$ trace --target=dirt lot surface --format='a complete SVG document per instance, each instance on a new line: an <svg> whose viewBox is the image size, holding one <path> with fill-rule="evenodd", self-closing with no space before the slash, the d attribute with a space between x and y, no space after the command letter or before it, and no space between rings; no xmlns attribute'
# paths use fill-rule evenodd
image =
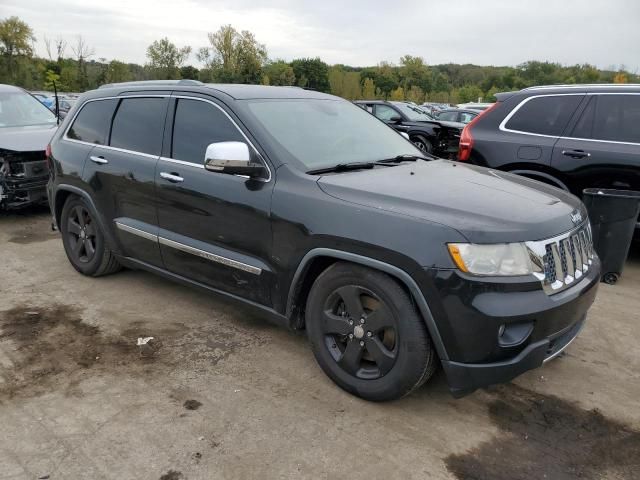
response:
<svg viewBox="0 0 640 480"><path fill-rule="evenodd" d="M248 479L252 478L447 479L640 479L640 250L637 246L618 286L602 285L584 331L562 357L507 384L455 400L449 394L441 372L415 395L394 403L376 404L361 401L337 389L317 367L304 336L273 327L243 308L142 272L126 271L100 279L83 278L68 264L58 234L50 232L46 210L0 216L0 479ZM139 337L155 337L142 351L135 343Z"/></svg>

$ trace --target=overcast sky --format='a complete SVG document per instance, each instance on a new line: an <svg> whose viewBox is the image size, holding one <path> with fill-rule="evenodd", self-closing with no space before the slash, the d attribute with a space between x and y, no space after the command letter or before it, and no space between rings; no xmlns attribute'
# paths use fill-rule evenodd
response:
<svg viewBox="0 0 640 480"><path fill-rule="evenodd" d="M602 68L624 65L632 71L640 70L640 0L406 0L400 1L376 0L60 0L0 0L0 18L17 14L33 28L37 38L37 53L46 56L43 37L64 37L71 43L81 34L96 53L94 58L117 59L144 64L146 47L154 40L166 36L179 46L189 45L196 49L207 44L207 34L230 22L236 29L252 31L260 42L266 44L270 58L320 57L330 64L341 63L357 66L374 65L384 60L397 63L403 54L421 56L430 64L454 62L484 65L516 65L530 59L555 61L565 64L590 63ZM198 64L193 54L188 63Z"/></svg>

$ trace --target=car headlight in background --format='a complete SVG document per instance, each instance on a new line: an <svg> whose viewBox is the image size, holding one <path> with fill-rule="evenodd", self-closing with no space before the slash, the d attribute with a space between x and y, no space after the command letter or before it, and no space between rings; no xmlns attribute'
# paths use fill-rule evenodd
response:
<svg viewBox="0 0 640 480"><path fill-rule="evenodd" d="M496 244L485 244L451 243L448 247L449 252L458 268L464 272L477 275L496 276L515 276L531 274L538 269L532 264L526 245L522 243Z"/></svg>

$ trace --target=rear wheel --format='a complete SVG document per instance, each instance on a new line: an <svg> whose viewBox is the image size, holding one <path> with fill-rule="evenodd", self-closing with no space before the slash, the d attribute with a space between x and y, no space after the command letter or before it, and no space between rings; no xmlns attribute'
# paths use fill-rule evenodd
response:
<svg viewBox="0 0 640 480"><path fill-rule="evenodd" d="M314 284L308 298L306 310L306 328L316 359L323 370L334 382L347 391L368 400L377 401L393 400L406 395L422 384L433 374L436 364L436 355L422 319L416 311L410 297L395 280L383 273L349 263L336 263L321 274Z"/></svg>
<svg viewBox="0 0 640 480"><path fill-rule="evenodd" d="M60 229L66 254L73 267L82 274L95 277L113 273L121 268L114 255L108 247L103 233L86 201L80 197L70 196L64 205L61 216Z"/></svg>

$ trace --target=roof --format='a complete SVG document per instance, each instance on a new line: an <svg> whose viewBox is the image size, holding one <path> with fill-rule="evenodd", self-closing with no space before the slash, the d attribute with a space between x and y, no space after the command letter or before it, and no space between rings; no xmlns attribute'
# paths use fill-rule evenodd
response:
<svg viewBox="0 0 640 480"><path fill-rule="evenodd" d="M196 80L158 80L154 81L145 81L127 82L101 85L98 90L112 90L116 89L121 91L142 90L153 88L168 90L173 90L178 88L190 91L215 90L235 99L279 99L292 98L338 99L338 97L323 93L292 86L273 86L238 84L206 84Z"/></svg>
<svg viewBox="0 0 640 480"><path fill-rule="evenodd" d="M497 101L503 101L515 95L527 96L540 95L547 95L573 93L592 93L596 92L603 93L619 93L623 92L640 93L640 84L572 84L568 85L545 85L528 87L519 91L505 92L496 94Z"/></svg>

